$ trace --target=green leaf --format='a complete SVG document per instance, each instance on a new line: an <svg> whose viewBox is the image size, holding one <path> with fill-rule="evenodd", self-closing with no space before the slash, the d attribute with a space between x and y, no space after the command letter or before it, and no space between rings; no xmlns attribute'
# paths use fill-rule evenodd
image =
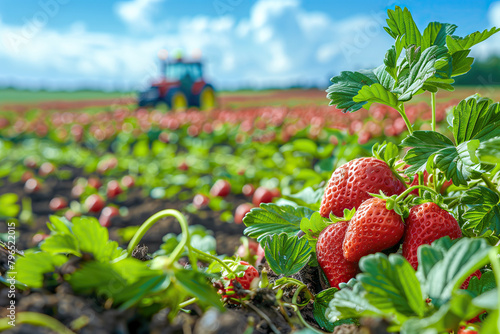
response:
<svg viewBox="0 0 500 334"><path fill-rule="evenodd" d="M490 139L481 143L478 149L477 154L478 157L482 162L494 164L500 163L500 137L497 137Z"/></svg>
<svg viewBox="0 0 500 334"><path fill-rule="evenodd" d="M16 218L19 213L20 209L20 207L17 203L19 199L17 194L11 193L7 193L0 196L0 217L14 218L15 216Z"/></svg>
<svg viewBox="0 0 500 334"><path fill-rule="evenodd" d="M443 23L435 22L430 22L424 31L422 38L422 48L425 49L431 46L436 45L441 46L445 46L446 42L446 36L453 34L457 27L456 25L452 24Z"/></svg>
<svg viewBox="0 0 500 334"><path fill-rule="evenodd" d="M370 304L365 297L366 296L366 292L360 282L355 279L351 279L347 284L343 283L339 284L340 290L335 293L334 297L330 302L324 316L331 322L334 323L338 320L352 318L358 318L364 315L382 315L383 313Z"/></svg>
<svg viewBox="0 0 500 334"><path fill-rule="evenodd" d="M474 275L469 282L467 290L469 292L474 296L478 296L484 293L492 290L496 288L496 284L495 277L493 271L487 271L482 273L480 280Z"/></svg>
<svg viewBox="0 0 500 334"><path fill-rule="evenodd" d="M358 110L364 106L367 102L366 101L358 102L353 101L354 95L355 97L364 85L371 85L378 82L378 80L372 71L358 71L360 72L342 71L340 75L332 78L330 82L334 83L327 89L327 97L331 100L329 104L335 106L345 112L353 112Z"/></svg>
<svg viewBox="0 0 500 334"><path fill-rule="evenodd" d="M92 217L74 217L72 231L78 241L80 250L82 252L88 252L93 254L98 261L106 262L114 259L123 254L124 250L120 249L115 241L110 241L107 228L101 226L96 218Z"/></svg>
<svg viewBox="0 0 500 334"><path fill-rule="evenodd" d="M316 243L320 233L327 227L332 223L329 220L322 217L318 212L314 212L310 219L306 218L302 218L300 225L300 229L306 234L301 238L306 238L315 253Z"/></svg>
<svg viewBox="0 0 500 334"><path fill-rule="evenodd" d="M469 49L473 46L487 39L494 34L500 30L500 29L494 27L489 30L487 29L482 32L477 31L462 38L455 36L446 36L446 44L449 51L452 54L456 52Z"/></svg>
<svg viewBox="0 0 500 334"><path fill-rule="evenodd" d="M498 310L489 313L488 316L483 323L480 333L483 334L498 334L500 333L500 329L498 325L500 321L500 315Z"/></svg>
<svg viewBox="0 0 500 334"><path fill-rule="evenodd" d="M76 256L81 257L81 253L79 251L78 242L74 236L70 234L63 234L59 233L50 236L42 243L41 248L43 251L51 254L72 254Z"/></svg>
<svg viewBox="0 0 500 334"><path fill-rule="evenodd" d="M450 139L437 132L431 131L415 131L403 140L401 145L407 147L412 147L405 156L404 161L411 166L405 170L406 174L411 176L418 172L422 172L426 170L427 165L434 163L441 171L445 173L447 179L452 179L455 185L466 185L469 180L480 177L482 172L476 156L475 152L480 143L477 139L462 143L457 147L454 146Z"/></svg>
<svg viewBox="0 0 500 334"><path fill-rule="evenodd" d="M401 324L409 317L415 315L422 317L425 310L425 304L419 282L412 267L402 256L395 254L391 254L388 258L385 254L377 253L362 258L359 264L363 273L358 275L358 279L361 283L366 293L365 297L369 303L384 313L395 315L395 316Z"/></svg>
<svg viewBox="0 0 500 334"><path fill-rule="evenodd" d="M389 17L386 21L389 27L384 27L388 34L395 39L401 36L403 44L405 48L411 45L421 45L422 36L415 23L408 9L405 7L403 11L399 6L395 6L395 10L388 10L388 15Z"/></svg>
<svg viewBox="0 0 500 334"><path fill-rule="evenodd" d="M446 333L452 330L458 330L461 321L470 319L479 313L480 309L472 304L472 296L463 290L459 290L454 293L451 301L441 307L434 313L424 318L412 318L405 322L401 328L401 332L409 334L434 333Z"/></svg>
<svg viewBox="0 0 500 334"><path fill-rule="evenodd" d="M182 286L188 293L194 297L198 298L199 302L203 305L207 305L215 307L220 310L224 310L220 297L217 293L213 287L209 282L207 276L202 273L191 270L181 269L175 270L176 283Z"/></svg>
<svg viewBox="0 0 500 334"><path fill-rule="evenodd" d="M418 48L413 47L407 48L406 58L405 58L409 66L409 71L407 76L404 80L400 81L398 87L393 92L400 94L399 101L409 101L424 85L424 83L436 73L435 63L442 55L445 50L445 47L432 46L420 52Z"/></svg>
<svg viewBox="0 0 500 334"><path fill-rule="evenodd" d="M260 242L265 237L272 234L284 232L291 236L300 231L300 223L303 217L310 218L315 211L305 207L294 207L289 205L281 206L269 203L271 204L261 204L260 208L254 208L244 217L243 222L247 227L244 232L244 234L250 237L255 238Z"/></svg>
<svg viewBox="0 0 500 334"><path fill-rule="evenodd" d="M123 276L115 270L114 270L110 263L94 261L83 263L82 267L71 275L68 281L75 292L80 293L91 293L95 292L99 295L104 295L107 297L112 297L113 293L121 290L126 287L127 282Z"/></svg>
<svg viewBox="0 0 500 334"><path fill-rule="evenodd" d="M338 289L334 288L331 288L324 290L317 294L314 299L313 310L313 314L314 318L320 327L332 333L335 327L336 327L336 323L330 323L326 317L325 314L330 302L333 298Z"/></svg>
<svg viewBox="0 0 500 334"><path fill-rule="evenodd" d="M456 143L459 144L474 139L481 139L484 135L483 131L487 125L498 123L492 130L495 132L488 131L488 136L500 135L500 103L494 103L493 105L491 99L483 98L477 95L473 95L462 101L455 107L453 109L453 133Z"/></svg>
<svg viewBox="0 0 500 334"><path fill-rule="evenodd" d="M470 205L468 210L462 215L466 222L463 227L465 229L473 229L478 231L479 235L483 235L487 230L491 230L496 234L500 233L500 198L494 191L482 186L477 186L467 191L461 199L461 203Z"/></svg>
<svg viewBox="0 0 500 334"><path fill-rule="evenodd" d="M312 249L307 240L296 236L290 237L285 233L282 233L278 235L267 236L264 242L265 256L271 269L278 275L282 275L289 276L294 274L301 270L308 262L311 255Z"/></svg>
<svg viewBox="0 0 500 334"><path fill-rule="evenodd" d="M17 281L23 283L32 288L39 288L43 287L44 275L48 273L53 272L56 266L60 266L67 261L67 257L62 255L53 255L41 252L35 253L28 253L23 256L16 257L15 274L10 274L14 271L7 272L7 277L15 277Z"/></svg>
<svg viewBox="0 0 500 334"><path fill-rule="evenodd" d="M456 147L451 147L441 150L434 155L434 163L439 169L445 173L447 180L452 179L454 184L459 185L466 185L469 180L480 178L484 171L481 167L475 153L480 144L478 140L473 140L462 143Z"/></svg>
<svg viewBox="0 0 500 334"><path fill-rule="evenodd" d="M375 143L372 148L372 155L376 158L385 162L392 167L399 158L399 150L397 146L393 143L384 141L383 143Z"/></svg>
<svg viewBox="0 0 500 334"><path fill-rule="evenodd" d="M452 65L451 63L452 69L451 76L453 77L457 76L462 75L470 71L474 58L468 56L470 52L470 50L464 50L453 53L452 58Z"/></svg>
<svg viewBox="0 0 500 334"><path fill-rule="evenodd" d="M454 87L451 85L454 83L454 79L447 79L439 78L435 76L432 77L426 80L422 88L427 91L434 92L434 93L441 89L449 91L454 91Z"/></svg>
<svg viewBox="0 0 500 334"><path fill-rule="evenodd" d="M58 232L62 233L71 234L71 231L70 226L72 226L72 223L64 217L54 216L56 215L53 215L49 216L49 223L47 223L48 228L53 232Z"/></svg>
<svg viewBox="0 0 500 334"><path fill-rule="evenodd" d="M141 302L148 294L152 293L156 290L163 289L168 289L170 282L170 277L164 274L159 276L149 277L142 278L133 284L127 286L118 292L114 293L113 297L116 304L121 304L120 310L124 310L129 308Z"/></svg>
<svg viewBox="0 0 500 334"><path fill-rule="evenodd" d="M482 267L488 263L488 252L491 248L484 239L473 239L463 238L457 242L444 254L442 259L432 265L424 264L430 260L422 255L426 254L421 250L430 247L434 247L434 243L430 246L425 244L419 248L418 253L419 266L418 271L424 293L429 296L435 306L440 307L450 300L453 292L460 288L460 285L476 270ZM428 272L424 274L422 267Z"/></svg>
<svg viewBox="0 0 500 334"><path fill-rule="evenodd" d="M294 194L283 194L284 196L297 200L297 199L301 201L306 204L316 204L320 202L324 193L324 188L319 188L315 190L311 187L306 187L299 192Z"/></svg>
<svg viewBox="0 0 500 334"><path fill-rule="evenodd" d="M379 83L375 83L370 86L367 85L363 86L356 96L352 97L354 102L361 102L365 101L368 103L363 107L367 110L372 103L379 103L387 105L393 107L397 107L398 103L398 99L396 95L386 89Z"/></svg>
<svg viewBox="0 0 500 334"><path fill-rule="evenodd" d="M472 300L472 304L480 308L488 310L498 310L498 290L495 286L495 288L490 290L483 294L477 297Z"/></svg>

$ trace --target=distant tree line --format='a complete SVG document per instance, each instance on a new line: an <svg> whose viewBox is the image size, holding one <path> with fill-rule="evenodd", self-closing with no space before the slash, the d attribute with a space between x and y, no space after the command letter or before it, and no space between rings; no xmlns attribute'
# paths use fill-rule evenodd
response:
<svg viewBox="0 0 500 334"><path fill-rule="evenodd" d="M465 75L455 78L455 83L458 85L470 85L474 86L481 85L500 85L500 56L495 55L488 58L484 60L475 60L471 70Z"/></svg>

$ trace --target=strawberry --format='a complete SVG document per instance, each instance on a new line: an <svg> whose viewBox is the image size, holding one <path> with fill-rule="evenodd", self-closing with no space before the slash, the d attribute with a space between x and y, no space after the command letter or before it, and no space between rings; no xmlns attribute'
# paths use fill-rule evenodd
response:
<svg viewBox="0 0 500 334"><path fill-rule="evenodd" d="M320 214L324 217L328 217L331 212L336 216L342 216L344 209L358 208L363 202L371 197L368 193L374 193L378 194L381 190L387 197L396 194L401 194L406 188L403 182L398 179L393 173L389 166L384 161L374 158L359 158L351 161L341 166L334 171L329 182L322 200L320 210Z"/></svg>
<svg viewBox="0 0 500 334"><path fill-rule="evenodd" d="M234 298L236 299L245 297L245 294L239 294L235 292L235 283L236 281L240 284L242 289L247 290L251 288L251 285L254 280L259 278L259 274L256 268L251 265L245 261L240 261L235 263L235 266L232 268L244 266L244 272L243 276L230 279L224 277L225 288L220 290L219 293L223 294L222 298L226 301L230 298Z"/></svg>
<svg viewBox="0 0 500 334"><path fill-rule="evenodd" d="M476 334L478 333L476 329L474 328L470 328L463 326L461 326L457 333L458 334Z"/></svg>
<svg viewBox="0 0 500 334"><path fill-rule="evenodd" d="M240 204L236 209L234 217L234 222L237 224L241 224L243 221L243 219L248 212L254 207L252 204L248 203L242 203L244 204Z"/></svg>
<svg viewBox="0 0 500 334"><path fill-rule="evenodd" d="M406 221L406 226L403 245L403 255L413 267L416 270L418 266L417 250L420 245L426 244L430 244L441 237L448 236L453 240L462 236L461 230L455 218L448 212L432 202L428 202L417 206L410 209L409 216Z"/></svg>
<svg viewBox="0 0 500 334"><path fill-rule="evenodd" d="M253 195L252 201L254 205L254 206L259 207L261 203L268 203L272 202L273 198L273 194L272 191L264 187L258 187L255 191Z"/></svg>
<svg viewBox="0 0 500 334"><path fill-rule="evenodd" d="M243 244L240 245L236 252L236 255L243 259L248 260L253 263L260 264L262 260L263 260L265 256L265 252L261 245L257 242L253 240L249 239L247 245Z"/></svg>
<svg viewBox="0 0 500 334"><path fill-rule="evenodd" d="M230 194L231 190L231 184L226 180L220 179L215 182L210 191L210 194L214 197L225 197Z"/></svg>
<svg viewBox="0 0 500 334"><path fill-rule="evenodd" d="M348 226L348 222L340 221L329 226L322 231L318 238L318 241L316 245L316 253L318 262L330 282L331 287L339 288L340 283L348 282L352 278L358 273L358 264L346 260L343 254L342 245Z"/></svg>
<svg viewBox="0 0 500 334"><path fill-rule="evenodd" d="M348 261L355 262L359 261L361 257L384 250L396 245L400 240L404 233L404 224L402 218L393 210L386 209L386 201L380 198L372 197L361 204L351 220L347 229L343 245L343 252L344 256Z"/></svg>

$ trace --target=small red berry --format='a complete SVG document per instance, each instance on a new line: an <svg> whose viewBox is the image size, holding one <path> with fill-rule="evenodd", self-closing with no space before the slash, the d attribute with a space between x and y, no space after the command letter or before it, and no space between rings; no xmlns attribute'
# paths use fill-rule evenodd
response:
<svg viewBox="0 0 500 334"><path fill-rule="evenodd" d="M243 221L243 219L248 212L253 208L253 205L249 203L242 203L244 204L240 204L236 209L234 217L234 222L237 224L241 224Z"/></svg>
<svg viewBox="0 0 500 334"><path fill-rule="evenodd" d="M49 208L53 211L57 211L66 208L68 204L66 200L62 197L54 197L49 203Z"/></svg>
<svg viewBox="0 0 500 334"><path fill-rule="evenodd" d="M268 203L272 202L273 198L273 196L272 192L268 189L263 187L260 187L255 190L252 201L254 205L254 206L258 207L261 203Z"/></svg>

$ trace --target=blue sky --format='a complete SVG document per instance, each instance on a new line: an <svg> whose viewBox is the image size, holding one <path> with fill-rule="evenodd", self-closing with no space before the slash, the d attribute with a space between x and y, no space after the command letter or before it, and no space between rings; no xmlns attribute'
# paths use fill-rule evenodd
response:
<svg viewBox="0 0 500 334"><path fill-rule="evenodd" d="M399 5L410 9L421 31L429 21L456 23L459 27L455 34L460 35L500 25L500 1L338 1L304 0L126 0L119 1L76 0L22 0L22 6L16 1L0 1L0 85L12 85L36 88L74 88L86 86L108 89L142 89L158 73L156 55L159 49L164 48L170 51L182 49L187 56L194 50L200 49L206 62L206 75L219 88L282 86L298 83L307 83L326 86L328 78L342 70L354 70L379 65L392 41L383 29L386 9ZM476 47L473 52L478 58L500 53L500 35Z"/></svg>

